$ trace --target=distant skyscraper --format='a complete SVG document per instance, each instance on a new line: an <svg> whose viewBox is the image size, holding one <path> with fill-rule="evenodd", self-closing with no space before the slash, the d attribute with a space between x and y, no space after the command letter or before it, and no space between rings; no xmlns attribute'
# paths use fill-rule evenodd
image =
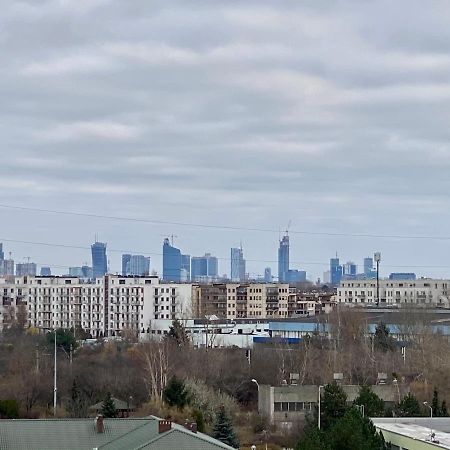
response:
<svg viewBox="0 0 450 450"><path fill-rule="evenodd" d="M191 277L192 281L201 281L202 279L209 278L214 279L218 277L218 259L207 252L204 256L200 257L191 257Z"/></svg>
<svg viewBox="0 0 450 450"><path fill-rule="evenodd" d="M82 268L80 267L69 267L69 276L74 277L78 277L82 278L83 276Z"/></svg>
<svg viewBox="0 0 450 450"><path fill-rule="evenodd" d="M354 263L350 261L349 261L343 265L343 276L346 278L352 278L356 277L357 273L357 265Z"/></svg>
<svg viewBox="0 0 450 450"><path fill-rule="evenodd" d="M0 262L4 260L3 244L4 243L0 243Z"/></svg>
<svg viewBox="0 0 450 450"><path fill-rule="evenodd" d="M267 283L271 283L272 281L272 274L271 269L270 267L266 267L264 271L264 281Z"/></svg>
<svg viewBox="0 0 450 450"><path fill-rule="evenodd" d="M150 258L142 255L138 255L122 254L122 276L142 276L149 275L150 269Z"/></svg>
<svg viewBox="0 0 450 450"><path fill-rule="evenodd" d="M92 279L93 277L93 268L89 266L85 265L84 264L81 268L82 277L88 279Z"/></svg>
<svg viewBox="0 0 450 450"><path fill-rule="evenodd" d="M242 248L231 248L231 270L230 277L232 281L236 282L245 281L246 266L246 262L243 256L243 252Z"/></svg>
<svg viewBox="0 0 450 450"><path fill-rule="evenodd" d="M391 273L389 276L389 280L416 280L416 274L414 273Z"/></svg>
<svg viewBox="0 0 450 450"><path fill-rule="evenodd" d="M339 285L341 281L342 277L342 267L339 262L339 259L336 255L336 258L331 258L330 261L330 274L331 284L334 285Z"/></svg>
<svg viewBox="0 0 450 450"><path fill-rule="evenodd" d="M36 276L37 272L37 267L35 263L28 262L26 263L17 263L16 266L16 276Z"/></svg>
<svg viewBox="0 0 450 450"><path fill-rule="evenodd" d="M40 272L40 276L51 276L51 268L49 267L41 267Z"/></svg>
<svg viewBox="0 0 450 450"><path fill-rule="evenodd" d="M93 243L91 246L93 276L94 278L103 277L107 272L107 260L106 247L106 243L98 242Z"/></svg>
<svg viewBox="0 0 450 450"><path fill-rule="evenodd" d="M177 248L171 245L168 238L165 238L163 245L163 277L164 281L180 282L182 277L181 276L181 251Z"/></svg>
<svg viewBox="0 0 450 450"><path fill-rule="evenodd" d="M131 258L131 254L123 254L122 257L122 275L125 276L129 274L129 263Z"/></svg>
<svg viewBox="0 0 450 450"><path fill-rule="evenodd" d="M370 276L373 271L374 264L373 259L372 257L367 257L365 258L364 259L364 273L366 276Z"/></svg>
<svg viewBox="0 0 450 450"><path fill-rule="evenodd" d="M191 256L182 254L181 257L181 267L182 275L181 277L183 281L190 281L191 277Z"/></svg>
<svg viewBox="0 0 450 450"><path fill-rule="evenodd" d="M278 255L278 278L279 282L287 282L288 273L289 269L289 236L286 234L281 240L279 244Z"/></svg>
<svg viewBox="0 0 450 450"><path fill-rule="evenodd" d="M305 271L295 270L291 270L293 269L287 271L285 282L292 283L305 282L306 280L306 273Z"/></svg>

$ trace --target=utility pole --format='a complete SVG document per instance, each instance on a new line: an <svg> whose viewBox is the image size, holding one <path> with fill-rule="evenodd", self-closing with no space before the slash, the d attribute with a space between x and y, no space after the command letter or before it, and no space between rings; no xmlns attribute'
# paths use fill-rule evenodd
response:
<svg viewBox="0 0 450 450"><path fill-rule="evenodd" d="M40 368L39 365L39 348L37 344L36 347L36 373L38 376Z"/></svg>
<svg viewBox="0 0 450 450"><path fill-rule="evenodd" d="M54 412L54 416L56 417L57 397L57 346L56 327L54 330L54 396L53 400Z"/></svg>

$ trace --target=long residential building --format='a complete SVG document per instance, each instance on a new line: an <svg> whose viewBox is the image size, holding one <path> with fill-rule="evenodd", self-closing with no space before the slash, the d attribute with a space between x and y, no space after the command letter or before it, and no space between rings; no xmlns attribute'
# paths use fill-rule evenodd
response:
<svg viewBox="0 0 450 450"><path fill-rule="evenodd" d="M336 301L338 303L374 305L397 305L408 304L428 306L430 305L435 306L450 307L450 280L422 278L416 280L406 279L402 280L394 279L385 279L379 280L378 286L376 280L343 280L337 290Z"/></svg>
<svg viewBox="0 0 450 450"><path fill-rule="evenodd" d="M0 331L15 321L19 322L25 319L28 325L46 331L56 328L66 328L83 329L95 337L116 336L126 331L131 331L137 334L154 319L172 319L190 317L192 288L191 284L161 283L157 276L143 277L126 277L115 275L108 275L96 279L94 283L84 283L77 277L17 277L12 281L0 277Z"/></svg>

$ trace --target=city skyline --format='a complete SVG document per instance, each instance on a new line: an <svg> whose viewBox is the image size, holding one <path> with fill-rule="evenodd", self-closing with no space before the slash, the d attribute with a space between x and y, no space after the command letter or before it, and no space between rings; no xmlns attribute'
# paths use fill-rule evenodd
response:
<svg viewBox="0 0 450 450"><path fill-rule="evenodd" d="M313 280L327 270L329 257L337 251L344 259L355 260L376 250L383 252L382 270L410 272L442 278L449 275L448 250L447 225L449 221L450 155L447 123L449 67L447 61L450 12L438 2L424 12L421 2L340 2L327 7L316 1L282 3L188 2L137 2L131 9L111 0L84 2L78 11L68 2L46 2L43 7L6 0L1 18L5 38L1 44L5 62L2 79L4 115L3 119L0 209L3 219L0 239L78 246L79 250L15 243L7 244L17 262L27 257L60 273L56 266L77 266L90 259L87 250L96 231L111 248L151 256L155 267L162 267L159 259L161 235L175 234L175 242L195 256L209 251L221 258L229 258L229 249L244 242L248 272L260 275L268 264L276 275L278 232L254 232L250 229L284 230L291 220L291 230L331 233L327 235L291 235L291 266L305 269ZM176 222L248 228L244 230L177 226ZM121 271L121 253L109 252L112 272ZM85 213L92 217L23 210L18 207ZM95 215L155 220L151 223L103 219ZM372 238L366 235L427 236L433 239ZM55 30L50 40L48 30Z"/></svg>

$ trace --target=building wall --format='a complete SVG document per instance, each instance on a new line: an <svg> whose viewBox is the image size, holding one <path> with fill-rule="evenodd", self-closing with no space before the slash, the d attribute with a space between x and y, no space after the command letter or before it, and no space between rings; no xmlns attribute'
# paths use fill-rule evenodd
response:
<svg viewBox="0 0 450 450"><path fill-rule="evenodd" d="M393 304L438 305L449 306L449 296L450 280L420 279L418 280L379 280L379 290L380 304ZM346 280L342 281L338 289L336 298L338 303L348 303L375 304L377 301L377 287L376 280Z"/></svg>

